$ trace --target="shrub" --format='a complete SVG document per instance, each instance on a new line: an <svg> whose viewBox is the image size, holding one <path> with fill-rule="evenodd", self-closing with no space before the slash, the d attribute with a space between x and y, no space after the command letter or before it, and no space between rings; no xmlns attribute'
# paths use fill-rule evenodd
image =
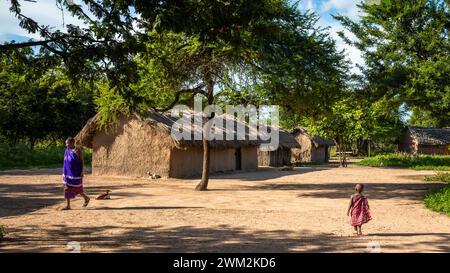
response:
<svg viewBox="0 0 450 273"><path fill-rule="evenodd" d="M0 144L0 169L27 168L49 168L62 166L65 147L61 146L37 147L31 150L28 146L21 144L14 146L9 146L5 144ZM90 150L84 149L85 164L90 166L92 155Z"/></svg>
<svg viewBox="0 0 450 273"><path fill-rule="evenodd" d="M425 170L450 170L450 156L430 155L415 155L403 153L395 153L393 154L389 154L379 155L369 158L367 158L357 163L357 165L363 166L384 167L396 167L411 168Z"/></svg>
<svg viewBox="0 0 450 273"><path fill-rule="evenodd" d="M444 188L438 189L433 189L429 191L425 197L424 201L427 208L431 209L431 210L447 214L449 217L450 215L450 184L447 184Z"/></svg>
<svg viewBox="0 0 450 273"><path fill-rule="evenodd" d="M436 175L428 176L425 177L425 180L428 181L438 181L450 183L450 173L446 172L438 172Z"/></svg>

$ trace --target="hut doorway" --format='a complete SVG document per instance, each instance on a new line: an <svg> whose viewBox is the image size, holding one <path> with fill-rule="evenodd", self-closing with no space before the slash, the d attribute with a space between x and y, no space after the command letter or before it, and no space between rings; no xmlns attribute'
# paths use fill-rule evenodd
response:
<svg viewBox="0 0 450 273"><path fill-rule="evenodd" d="M235 148L235 169L238 170L242 170L242 157L241 148L237 148L236 150Z"/></svg>

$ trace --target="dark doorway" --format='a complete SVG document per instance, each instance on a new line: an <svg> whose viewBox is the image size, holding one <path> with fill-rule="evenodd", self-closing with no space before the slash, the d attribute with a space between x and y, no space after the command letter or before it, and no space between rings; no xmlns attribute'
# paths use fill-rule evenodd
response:
<svg viewBox="0 0 450 273"><path fill-rule="evenodd" d="M236 164L235 166L236 170L241 170L242 168L242 159L241 148L237 148L236 150L235 148L235 164Z"/></svg>

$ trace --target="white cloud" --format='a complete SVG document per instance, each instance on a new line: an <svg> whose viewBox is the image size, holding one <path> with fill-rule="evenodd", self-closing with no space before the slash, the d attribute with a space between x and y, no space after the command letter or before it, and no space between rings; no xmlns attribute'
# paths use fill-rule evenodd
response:
<svg viewBox="0 0 450 273"><path fill-rule="evenodd" d="M299 4L298 8L304 11L308 11L307 10L311 11L315 11L316 7L315 8L316 4L315 5L314 0L301 0Z"/></svg>
<svg viewBox="0 0 450 273"><path fill-rule="evenodd" d="M321 8L321 12L329 12L333 10L337 11L337 12L350 17L352 19L357 19L359 16L359 9L356 4L360 2L361 1L355 0L329 0L324 2L323 1Z"/></svg>
<svg viewBox="0 0 450 273"><path fill-rule="evenodd" d="M329 27L329 32L331 37L336 41L336 45L338 50L344 50L347 57L352 63L352 72L357 73L361 71L356 67L356 64L364 65L364 61L360 51L356 48L352 46L347 44L339 37L338 32L343 32L350 40L354 40L355 36L341 25L341 24L330 15L338 13L347 16L353 20L359 20L359 8L356 6L359 1L357 0L329 0L324 2L323 2L319 11L320 18L318 24L323 27Z"/></svg>
<svg viewBox="0 0 450 273"><path fill-rule="evenodd" d="M20 1L22 14L23 14L35 20L41 25L49 25L55 30L57 29L64 30L63 21L63 16L60 10L57 8L55 0L38 0L35 2ZM30 34L19 26L19 20L9 10L11 4L7 1L0 1L0 35L13 34L37 39L41 37L37 34ZM64 24L66 25L70 24L82 26L84 25L84 23L71 15L68 11L64 11Z"/></svg>
<svg viewBox="0 0 450 273"><path fill-rule="evenodd" d="M330 29L329 30L330 35L336 42L336 46L339 51L344 50L345 54L352 64L352 72L357 73L359 72L359 68L356 67L356 64L363 65L364 61L360 51L353 46L347 44L338 34L338 32L343 32L350 40L354 40L355 36L349 31L342 26L342 25L335 21L329 25ZM324 22L321 23L324 24Z"/></svg>
<svg viewBox="0 0 450 273"><path fill-rule="evenodd" d="M312 0L308 0L306 6L307 9L312 11L313 9L314 11L314 4Z"/></svg>

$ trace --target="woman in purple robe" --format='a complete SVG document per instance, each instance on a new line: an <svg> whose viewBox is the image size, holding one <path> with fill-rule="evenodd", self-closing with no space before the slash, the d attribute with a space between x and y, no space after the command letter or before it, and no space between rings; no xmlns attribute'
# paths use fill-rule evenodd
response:
<svg viewBox="0 0 450 273"><path fill-rule="evenodd" d="M71 209L70 204L70 200L74 198L79 194L83 197L85 201L83 207L87 206L90 200L90 198L84 193L83 188L83 171L84 161L82 153L80 149L75 147L75 142L74 138L70 137L65 142L67 148L65 152L63 166L63 182L65 186L64 189L64 196L67 201L67 206L63 209L67 210Z"/></svg>

